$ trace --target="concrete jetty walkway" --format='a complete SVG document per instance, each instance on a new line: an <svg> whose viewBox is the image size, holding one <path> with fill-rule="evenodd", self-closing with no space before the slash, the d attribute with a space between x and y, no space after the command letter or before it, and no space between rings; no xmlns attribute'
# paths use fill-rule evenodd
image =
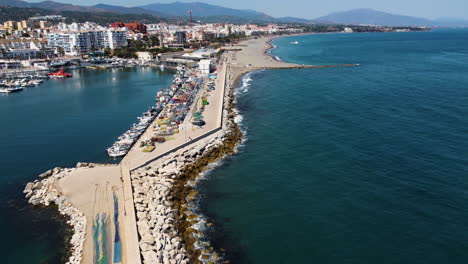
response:
<svg viewBox="0 0 468 264"><path fill-rule="evenodd" d="M194 111L195 104L201 104L201 96L199 96L200 102L195 102L189 114L180 128L180 132L164 143L158 144L155 151L148 153L143 152L139 146L141 141L149 139L153 136L153 123L134 145L130 151L120 163L115 165L88 165L78 168L55 183L55 188L62 194L68 198L69 202L86 216L87 224L85 239L81 263L96 263L95 255L96 247L93 237L93 227L97 215L105 214L108 218L106 245L107 249L103 253L108 260L113 260L113 255L115 228L113 224L113 195L117 195L118 201L120 230L122 250L122 263L135 264L142 263L139 244L131 176L132 171L179 149L185 147L202 139L214 135L221 130L222 122L222 115L224 91L224 86L226 79L226 63L224 60L219 67L215 90L210 92L208 96L209 105L205 106L204 119L207 124L201 128L193 125L191 121ZM206 89L202 88L199 93Z"/></svg>
<svg viewBox="0 0 468 264"><path fill-rule="evenodd" d="M258 70L269 69L273 70L278 69L300 69L340 67L350 67L359 66L359 64L322 65L304 65L291 63L280 61L267 54L267 51L274 47L271 43L274 37L268 36L270 37L261 37L242 41L235 45L223 49L229 53L229 73L232 77L231 78L236 79L248 72Z"/></svg>

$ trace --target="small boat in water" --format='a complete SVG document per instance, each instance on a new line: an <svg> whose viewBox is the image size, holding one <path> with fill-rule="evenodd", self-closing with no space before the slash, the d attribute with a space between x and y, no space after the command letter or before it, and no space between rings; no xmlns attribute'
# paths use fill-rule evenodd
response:
<svg viewBox="0 0 468 264"><path fill-rule="evenodd" d="M10 87L6 88L0 88L0 93L11 93L18 92L24 89L22 88L24 87Z"/></svg>
<svg viewBox="0 0 468 264"><path fill-rule="evenodd" d="M296 45L300 43L297 41L293 41L289 43Z"/></svg>
<svg viewBox="0 0 468 264"><path fill-rule="evenodd" d="M120 157L126 155L130 149L130 144L117 144L107 149L108 155L111 157Z"/></svg>
<svg viewBox="0 0 468 264"><path fill-rule="evenodd" d="M37 80L32 80L31 83L36 86L40 85L43 81L42 79L37 79L39 80L35 79Z"/></svg>
<svg viewBox="0 0 468 264"><path fill-rule="evenodd" d="M50 65L51 67L60 68L58 67L63 67L69 64L69 61L64 61L58 60L60 61L52 61Z"/></svg>
<svg viewBox="0 0 468 264"><path fill-rule="evenodd" d="M51 77L49 78L55 78L60 79L72 77L72 74L64 72L64 71L65 70L61 69L57 72L50 72L47 74Z"/></svg>

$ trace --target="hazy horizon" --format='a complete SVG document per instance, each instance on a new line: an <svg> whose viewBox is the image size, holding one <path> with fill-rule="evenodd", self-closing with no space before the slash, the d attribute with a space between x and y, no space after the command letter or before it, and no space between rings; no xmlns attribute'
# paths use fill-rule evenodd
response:
<svg viewBox="0 0 468 264"><path fill-rule="evenodd" d="M283 17L288 16L299 17L307 19L312 19L327 15L331 13L345 11L362 8L369 8L384 12L400 15L412 16L430 19L445 18L449 18L468 19L468 15L465 11L468 7L468 1L458 0L433 1L417 0L410 1L406 0L381 1L365 0L356 0L352 2L341 0L330 0L326 2L312 3L307 0L291 0L286 3L282 1L272 0L274 1L262 0L253 1L245 0L237 0L234 5L230 0L213 0L195 1L179 0L176 2L199 2L231 8L240 9L250 9L265 13L275 17ZM158 1L144 0L123 0L117 2L113 0L83 0L78 3L72 0L56 0L57 2L81 5L87 5L104 4L125 6L130 7L154 3L172 3L177 1L165 0ZM28 2L40 2L43 0L25 0Z"/></svg>

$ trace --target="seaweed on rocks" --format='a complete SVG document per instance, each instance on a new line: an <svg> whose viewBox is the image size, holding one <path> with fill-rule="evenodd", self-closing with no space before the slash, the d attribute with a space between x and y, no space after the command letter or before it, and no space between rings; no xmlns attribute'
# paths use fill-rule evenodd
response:
<svg viewBox="0 0 468 264"><path fill-rule="evenodd" d="M64 216L67 227L65 240L68 254L66 263L75 264L81 263L84 239L86 231L86 217L77 209L70 204L65 196L54 187L54 183L76 169L70 168L66 169L57 167L41 176L42 180L36 180L27 184L24 191L26 197L29 203L35 206L45 207L54 206L60 214Z"/></svg>
<svg viewBox="0 0 468 264"><path fill-rule="evenodd" d="M227 110L227 116L225 116L225 123L227 128L222 137L222 143L206 149L203 154L199 157L191 164L182 169L176 178L172 187L171 193L173 198L173 208L177 211L175 224L176 228L184 242L187 250L190 256L190 263L198 264L199 263L215 263L224 262L208 243L204 247L200 247L197 243L204 234L192 227L197 224L199 217L191 210L190 205L196 198L198 194L197 187L189 183L195 182L202 172L206 171L209 165L221 159L227 155L231 155L235 153L236 147L242 140L242 133L239 127L234 121L236 115L235 108L235 98L233 89L229 89L226 99L225 110Z"/></svg>

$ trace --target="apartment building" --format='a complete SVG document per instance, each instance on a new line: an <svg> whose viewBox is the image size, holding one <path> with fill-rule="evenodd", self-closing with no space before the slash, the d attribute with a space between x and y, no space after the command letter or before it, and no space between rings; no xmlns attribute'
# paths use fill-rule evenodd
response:
<svg viewBox="0 0 468 264"><path fill-rule="evenodd" d="M127 28L111 28L99 26L93 23L85 23L81 24L73 23L68 25L63 23L60 23L57 29L51 32L47 36L48 46L58 49L58 48L62 48L65 54L68 55L76 56L95 51L102 51L107 48L112 49L127 46Z"/></svg>

